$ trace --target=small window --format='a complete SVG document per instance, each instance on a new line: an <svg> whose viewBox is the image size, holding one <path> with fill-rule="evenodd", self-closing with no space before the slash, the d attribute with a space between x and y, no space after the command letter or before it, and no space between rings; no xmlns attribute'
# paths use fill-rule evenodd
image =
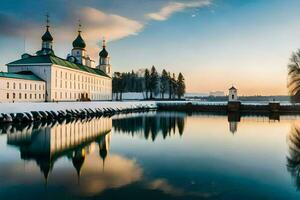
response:
<svg viewBox="0 0 300 200"><path fill-rule="evenodd" d="M19 93L19 99L22 99L22 95L23 94Z"/></svg>
<svg viewBox="0 0 300 200"><path fill-rule="evenodd" d="M37 94L35 94L35 99L37 99Z"/></svg>
<svg viewBox="0 0 300 200"><path fill-rule="evenodd" d="M13 93L13 99L17 98L16 97L15 93Z"/></svg>
<svg viewBox="0 0 300 200"><path fill-rule="evenodd" d="M25 93L24 96L25 99L27 99L27 93Z"/></svg>
<svg viewBox="0 0 300 200"><path fill-rule="evenodd" d="M25 84L25 91L27 88L27 84Z"/></svg>
<svg viewBox="0 0 300 200"><path fill-rule="evenodd" d="M7 82L7 87L9 90L9 82Z"/></svg>
<svg viewBox="0 0 300 200"><path fill-rule="evenodd" d="M39 99L41 99L41 94L39 94Z"/></svg>
<svg viewBox="0 0 300 200"><path fill-rule="evenodd" d="M19 83L19 89L22 89L21 83Z"/></svg>
<svg viewBox="0 0 300 200"><path fill-rule="evenodd" d="M9 93L7 93L7 99L9 99Z"/></svg>
<svg viewBox="0 0 300 200"><path fill-rule="evenodd" d="M30 94L30 99L32 99L32 94Z"/></svg>
<svg viewBox="0 0 300 200"><path fill-rule="evenodd" d="M16 85L17 84L13 83L13 89L16 89Z"/></svg>

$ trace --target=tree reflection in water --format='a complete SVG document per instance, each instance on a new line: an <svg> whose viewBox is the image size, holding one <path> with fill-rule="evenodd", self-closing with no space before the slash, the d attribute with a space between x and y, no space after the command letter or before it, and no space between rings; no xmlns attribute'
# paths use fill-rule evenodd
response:
<svg viewBox="0 0 300 200"><path fill-rule="evenodd" d="M184 132L186 114L182 113L154 113L147 115L133 114L130 116L122 117L124 116L115 117L112 122L115 132L131 134L132 136L139 135L143 135L144 139L149 139L150 136L153 142L157 137L160 133L164 139L169 136L170 137L178 132L179 135L182 136Z"/></svg>
<svg viewBox="0 0 300 200"><path fill-rule="evenodd" d="M289 171L295 182L295 184L298 190L300 189L300 123L294 123L291 128L291 130L288 137L289 152L289 156L287 156L287 170Z"/></svg>

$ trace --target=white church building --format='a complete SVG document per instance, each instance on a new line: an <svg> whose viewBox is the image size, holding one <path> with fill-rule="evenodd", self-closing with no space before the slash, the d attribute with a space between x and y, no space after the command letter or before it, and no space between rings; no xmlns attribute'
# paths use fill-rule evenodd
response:
<svg viewBox="0 0 300 200"><path fill-rule="evenodd" d="M105 41L103 41L103 48L99 54L99 65L95 66L95 61L90 58L86 50L86 44L82 37L79 29L77 37L73 42L73 49L66 59L58 57L53 50L53 38L49 30L48 19L47 22L46 31L42 37L42 46L41 50L37 51L35 55L23 54L20 59L7 64L8 73L0 72L0 102L27 102L60 101L78 101L89 100L93 101L104 100L111 100L112 96L112 72L109 55L106 49Z"/></svg>

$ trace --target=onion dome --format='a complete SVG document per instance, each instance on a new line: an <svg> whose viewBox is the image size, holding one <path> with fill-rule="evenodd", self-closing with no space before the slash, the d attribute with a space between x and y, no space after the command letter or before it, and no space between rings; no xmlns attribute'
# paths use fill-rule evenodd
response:
<svg viewBox="0 0 300 200"><path fill-rule="evenodd" d="M77 48L84 49L86 46L85 42L82 38L80 32L81 31L78 31L78 35L76 39L74 40L72 44L73 44L73 48Z"/></svg>
<svg viewBox="0 0 300 200"><path fill-rule="evenodd" d="M103 48L101 52L100 50L99 56L103 58L107 58L108 56L108 52L106 50L105 40L103 40Z"/></svg>
<svg viewBox="0 0 300 200"><path fill-rule="evenodd" d="M53 38L49 31L49 26L47 26L47 30L46 31L42 37L41 39L44 41L53 41Z"/></svg>

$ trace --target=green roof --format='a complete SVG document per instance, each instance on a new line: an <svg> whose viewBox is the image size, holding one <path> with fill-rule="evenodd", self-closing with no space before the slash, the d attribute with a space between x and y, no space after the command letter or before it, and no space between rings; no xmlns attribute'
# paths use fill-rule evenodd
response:
<svg viewBox="0 0 300 200"><path fill-rule="evenodd" d="M7 66L20 65L40 64L54 64L82 71L98 75L102 76L109 77L107 74L102 71L103 70L93 68L83 65L71 62L62 58L56 56L52 54L47 54L49 55L42 55L32 56L15 61L7 64Z"/></svg>
<svg viewBox="0 0 300 200"><path fill-rule="evenodd" d="M0 72L0 77L8 78L21 79L36 81L43 81L43 80L34 74L30 72L28 72L22 73L24 72L18 73L14 73Z"/></svg>

